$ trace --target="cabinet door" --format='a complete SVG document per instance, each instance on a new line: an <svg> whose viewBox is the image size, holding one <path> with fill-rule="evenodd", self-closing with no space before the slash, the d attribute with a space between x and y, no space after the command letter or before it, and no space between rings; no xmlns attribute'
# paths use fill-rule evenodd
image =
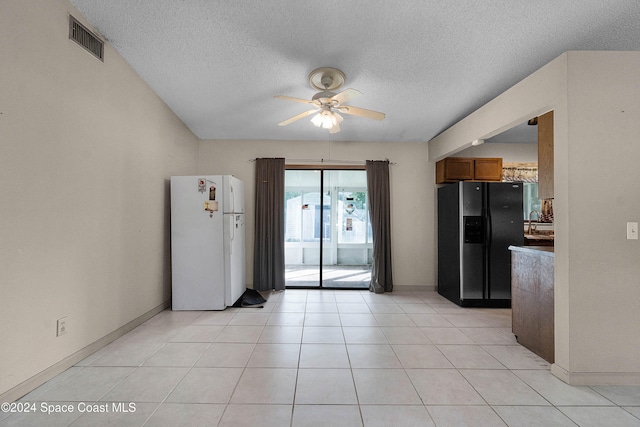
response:
<svg viewBox="0 0 640 427"><path fill-rule="evenodd" d="M473 159L465 158L447 158L436 162L436 184L440 184L465 180L472 180L474 175L474 164Z"/></svg>
<svg viewBox="0 0 640 427"><path fill-rule="evenodd" d="M446 158L445 173L445 177L447 181L472 180L474 176L474 164L473 159L463 158Z"/></svg>
<svg viewBox="0 0 640 427"><path fill-rule="evenodd" d="M502 181L502 158L475 158L474 173L474 179L481 181Z"/></svg>
<svg viewBox="0 0 640 427"><path fill-rule="evenodd" d="M550 199L554 197L554 121L553 110L547 113L538 117L538 197L541 199Z"/></svg>

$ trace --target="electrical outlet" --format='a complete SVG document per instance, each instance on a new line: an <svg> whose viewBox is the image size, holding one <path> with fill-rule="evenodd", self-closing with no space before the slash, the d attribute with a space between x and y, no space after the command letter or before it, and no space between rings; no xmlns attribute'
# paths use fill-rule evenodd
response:
<svg viewBox="0 0 640 427"><path fill-rule="evenodd" d="M62 318L57 320L57 332L56 336L60 336L66 334L67 330L66 323L66 317Z"/></svg>
<svg viewBox="0 0 640 427"><path fill-rule="evenodd" d="M627 222L627 239L630 240L638 240L638 222Z"/></svg>

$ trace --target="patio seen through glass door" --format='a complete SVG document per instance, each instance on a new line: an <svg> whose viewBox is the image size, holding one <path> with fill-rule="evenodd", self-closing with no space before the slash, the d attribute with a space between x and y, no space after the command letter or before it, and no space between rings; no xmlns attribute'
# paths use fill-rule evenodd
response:
<svg viewBox="0 0 640 427"><path fill-rule="evenodd" d="M372 233L369 218L366 179L366 172L362 170L336 170L286 169L285 175L285 285L289 288L329 288L368 289L371 277Z"/></svg>

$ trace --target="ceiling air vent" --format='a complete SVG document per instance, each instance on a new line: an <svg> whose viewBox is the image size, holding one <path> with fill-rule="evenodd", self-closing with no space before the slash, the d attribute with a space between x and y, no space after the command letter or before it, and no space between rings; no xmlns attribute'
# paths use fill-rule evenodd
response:
<svg viewBox="0 0 640 427"><path fill-rule="evenodd" d="M102 61L104 61L103 57L104 51L104 43L95 35L73 17L74 16L69 15L69 38L77 43L93 54L95 56Z"/></svg>

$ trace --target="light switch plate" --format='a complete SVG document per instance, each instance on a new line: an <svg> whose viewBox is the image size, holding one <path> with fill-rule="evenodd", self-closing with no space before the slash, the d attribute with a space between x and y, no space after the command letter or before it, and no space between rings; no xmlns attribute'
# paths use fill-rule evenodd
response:
<svg viewBox="0 0 640 427"><path fill-rule="evenodd" d="M638 222L627 222L627 239L630 240L638 240Z"/></svg>

